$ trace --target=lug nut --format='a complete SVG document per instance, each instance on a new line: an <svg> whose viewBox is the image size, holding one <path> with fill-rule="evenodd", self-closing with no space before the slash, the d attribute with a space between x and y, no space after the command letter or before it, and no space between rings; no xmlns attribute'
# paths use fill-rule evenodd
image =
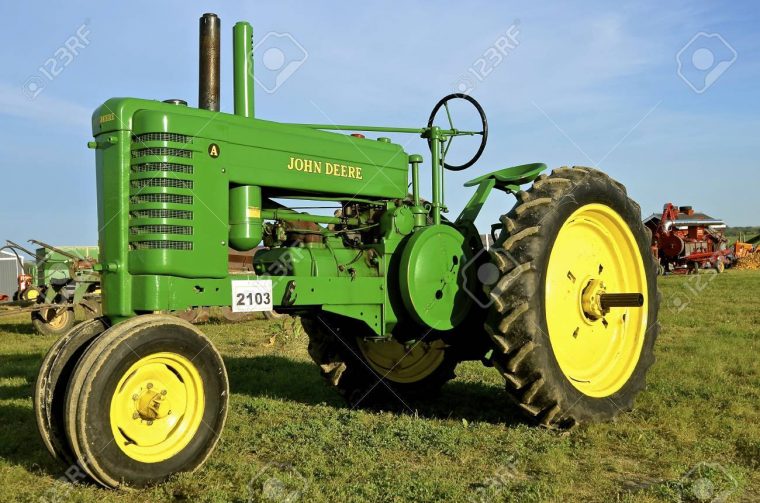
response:
<svg viewBox="0 0 760 503"><path fill-rule="evenodd" d="M147 389L151 389L153 386L153 384L151 383L149 383L146 385Z"/></svg>
<svg viewBox="0 0 760 503"><path fill-rule="evenodd" d="M133 394L132 396L132 400L137 401L139 397L138 394Z"/></svg>
<svg viewBox="0 0 760 503"><path fill-rule="evenodd" d="M148 420L147 423L148 426L151 426L153 424L153 420Z"/></svg>
<svg viewBox="0 0 760 503"><path fill-rule="evenodd" d="M162 390L161 393L161 395L165 395L163 396L167 395L167 390Z"/></svg>
<svg viewBox="0 0 760 503"><path fill-rule="evenodd" d="M134 420L139 418L139 414L138 412L134 412L132 416Z"/></svg>

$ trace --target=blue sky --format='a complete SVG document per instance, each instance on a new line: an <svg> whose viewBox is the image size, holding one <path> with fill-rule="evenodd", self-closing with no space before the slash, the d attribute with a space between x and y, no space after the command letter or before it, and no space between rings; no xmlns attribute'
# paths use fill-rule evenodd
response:
<svg viewBox="0 0 760 503"><path fill-rule="evenodd" d="M420 2L133 2L12 3L3 6L7 22L0 34L3 64L0 68L0 148L2 163L0 238L22 241L32 237L57 244L95 244L97 240L94 155L87 147L91 111L110 96L131 96L154 99L181 98L197 104L197 19L205 11L217 12L222 20L222 111L232 111L231 28L237 19L252 22L257 44L271 32L290 34L308 54L303 64L272 93L256 88L256 115L263 118L291 122L327 122L411 126L423 125L435 101L464 84L483 105L489 118L490 141L480 162L466 172L446 175L447 202L456 215L471 193L460 184L490 170L528 162L546 162L549 166L596 165L625 184L645 214L660 210L664 203L690 204L733 225L760 225L760 175L759 154L760 10L754 2L565 2L541 5L536 2L436 2L436 7ZM484 230L512 205L512 198L499 195L489 201L479 222ZM417 138L397 137L409 153L427 154L425 145ZM59 51L72 36L82 43L73 59ZM494 49L508 32L516 42L495 58ZM50 59L58 57L58 75L49 80ZM681 51L683 65L679 76L677 56ZM488 53L491 63L477 62Z"/></svg>

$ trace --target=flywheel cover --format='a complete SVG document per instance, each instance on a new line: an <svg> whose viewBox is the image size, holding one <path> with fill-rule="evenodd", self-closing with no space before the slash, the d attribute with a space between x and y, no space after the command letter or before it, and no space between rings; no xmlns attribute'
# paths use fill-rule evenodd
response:
<svg viewBox="0 0 760 503"><path fill-rule="evenodd" d="M463 286L469 278L467 265L470 258L470 254L465 244L465 236L450 225L433 225L416 231L409 240L403 251L400 264L400 278L401 294L404 305L415 321L436 330L448 330L455 327L464 320L472 304L472 299Z"/></svg>

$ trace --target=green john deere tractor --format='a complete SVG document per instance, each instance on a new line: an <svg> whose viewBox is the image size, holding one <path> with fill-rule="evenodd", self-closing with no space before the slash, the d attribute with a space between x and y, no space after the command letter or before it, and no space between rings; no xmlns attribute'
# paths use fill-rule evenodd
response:
<svg viewBox="0 0 760 503"><path fill-rule="evenodd" d="M224 361L210 340L196 327L180 319L155 313L201 306L231 306L234 312L274 311L299 315L310 339L309 352L325 379L353 404L432 393L453 377L458 362L477 359L499 371L515 404L537 423L558 428L607 419L631 408L653 360L659 302L649 235L640 221L640 209L621 184L591 168L559 168L546 175L544 163L515 166L482 175L465 184L475 192L456 219L445 219L443 173L475 164L489 136L484 111L472 97L455 93L437 103L426 126L408 128L326 124L289 124L253 118L252 25L241 21L234 26L234 114L219 113L219 18L208 13L200 19L200 108L191 108L181 100L110 99L94 112L92 124L96 157L103 316L77 325L57 342L43 361L35 391L35 411L42 438L54 457L78 465L102 486L143 486L198 467L210 456L221 434L228 410L229 386ZM516 196L516 203L492 226L495 245L486 251L474 222L490 194ZM358 133L406 133L422 137L429 144L430 201L422 200L421 157L384 138L370 139ZM255 254L253 271L229 273L227 249L251 250L262 242L266 249ZM456 129L449 107L455 100L475 108L481 125L472 130ZM463 136L479 145L473 159L455 166L446 161L450 144ZM300 199L335 204L336 212L328 216L296 210Z"/></svg>

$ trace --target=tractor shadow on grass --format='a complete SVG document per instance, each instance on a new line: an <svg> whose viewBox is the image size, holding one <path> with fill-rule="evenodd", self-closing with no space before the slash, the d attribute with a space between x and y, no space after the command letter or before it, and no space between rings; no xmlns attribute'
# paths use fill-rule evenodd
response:
<svg viewBox="0 0 760 503"><path fill-rule="evenodd" d="M25 323L6 323L0 324L0 329L4 332L12 334L27 335L34 335L38 336L38 334L31 322Z"/></svg>
<svg viewBox="0 0 760 503"><path fill-rule="evenodd" d="M13 378L22 378L28 383L29 393L27 396L31 397L33 384L36 378L43 356L37 353L28 354L19 353L15 354L0 354L0 378L4 379ZM0 399L5 399L9 398L2 395L2 387L0 387Z"/></svg>
<svg viewBox="0 0 760 503"><path fill-rule="evenodd" d="M297 361L281 356L266 355L248 358L225 358L232 392L256 396L261 396L298 402L307 405L328 405L340 410L351 408L336 391L323 382L315 365L307 362ZM436 394L426 399L410 400L405 399L406 405L396 398L379 405L362 404L362 409L408 414L414 413L424 418L476 421L512 426L525 423L523 417L510 403L504 390L499 386L455 380L448 383Z"/></svg>
<svg viewBox="0 0 760 503"><path fill-rule="evenodd" d="M23 381L18 384L8 384L0 385L0 458L19 465L32 472L42 471L55 476L61 475L63 470L56 471L57 467L48 454L39 438L31 402L34 384L42 356L38 354L0 354L0 379L6 380Z"/></svg>

